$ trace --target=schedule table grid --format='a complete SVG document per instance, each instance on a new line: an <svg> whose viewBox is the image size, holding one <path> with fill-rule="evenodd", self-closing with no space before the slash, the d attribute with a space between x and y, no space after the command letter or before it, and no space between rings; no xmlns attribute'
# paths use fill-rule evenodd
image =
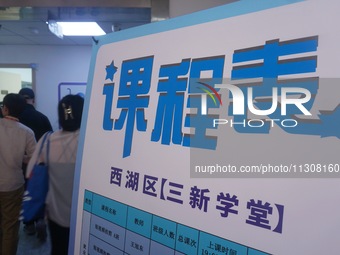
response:
<svg viewBox="0 0 340 255"><path fill-rule="evenodd" d="M268 253L251 248L196 229L164 218L108 198L87 190L85 190L83 210L81 245L81 255L160 255L158 254L167 255L268 255Z"/></svg>

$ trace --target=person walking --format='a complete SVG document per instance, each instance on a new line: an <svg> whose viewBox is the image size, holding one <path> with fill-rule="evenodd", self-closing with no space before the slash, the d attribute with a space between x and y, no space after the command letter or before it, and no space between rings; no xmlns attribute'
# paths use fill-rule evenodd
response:
<svg viewBox="0 0 340 255"><path fill-rule="evenodd" d="M20 224L19 218L24 190L24 179L22 167L22 163L27 162L35 150L36 142L33 131L26 126L20 123L18 118L23 111L25 106L25 99L20 95L12 93L5 95L1 109L3 117L0 120L0 206L0 255L16 255L19 237L18 235Z"/></svg>
<svg viewBox="0 0 340 255"><path fill-rule="evenodd" d="M84 100L80 95L67 95L61 99L58 105L58 117L61 130L56 131L49 136L49 153L48 157L49 165L49 188L46 200L46 209L51 242L51 255L68 255L70 225L70 221L72 198L75 167L78 143L79 133L81 122ZM37 148L29 162L26 175L29 176L34 164L38 159L39 149L43 139L39 139ZM46 162L46 146L44 146L40 155L39 161Z"/></svg>
<svg viewBox="0 0 340 255"><path fill-rule="evenodd" d="M23 96L26 100L26 105L24 110L22 114L20 115L19 120L21 123L31 128L35 134L36 140L37 141L47 132L53 130L50 122L47 116L35 109L34 105L35 103L35 95L34 91L30 88L26 87L27 88L22 88L19 92L19 94Z"/></svg>
<svg viewBox="0 0 340 255"><path fill-rule="evenodd" d="M25 87L20 90L19 93L21 95L25 98L26 102L25 108L22 114L20 115L19 120L21 123L32 129L35 135L36 141L38 141L47 131L52 131L52 127L50 122L48 118L44 114L37 110L36 110L34 106L35 102L35 93L31 88ZM47 234L46 228L46 224L44 219L39 219L36 221L24 222L24 229L25 233L29 235L33 235L37 234L38 239L43 242L46 240ZM26 174L27 164L23 165L24 177Z"/></svg>

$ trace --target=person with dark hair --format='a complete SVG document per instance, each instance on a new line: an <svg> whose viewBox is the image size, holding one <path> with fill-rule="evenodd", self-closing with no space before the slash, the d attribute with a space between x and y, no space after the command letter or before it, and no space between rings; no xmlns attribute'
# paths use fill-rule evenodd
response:
<svg viewBox="0 0 340 255"><path fill-rule="evenodd" d="M48 159L49 161L49 189L46 200L46 209L51 242L51 255L67 255L68 251L70 224L71 207L72 199L74 174L78 143L79 131L81 123L84 101L82 97L78 95L67 95L61 99L58 105L58 116L61 129L51 134L49 138L50 143ZM28 165L27 177L37 160L38 154L38 149L36 149ZM45 145L38 160L44 161L46 156ZM40 149L41 138L36 147Z"/></svg>
<svg viewBox="0 0 340 255"><path fill-rule="evenodd" d="M2 111L0 109L0 118L3 118ZM0 107L4 106L3 105L3 102L0 102Z"/></svg>
<svg viewBox="0 0 340 255"><path fill-rule="evenodd" d="M3 103L1 110L4 117L0 119L0 204L0 254L5 255L15 255L17 251L18 241L19 239L18 234L20 225L19 218L23 196L24 188L24 179L22 167L22 163L27 162L35 150L36 142L33 131L26 126L20 123L18 118L24 109L25 105L25 100L21 95L11 93L4 96Z"/></svg>
<svg viewBox="0 0 340 255"><path fill-rule="evenodd" d="M23 96L26 100L26 104L25 108L23 112L20 116L19 119L20 122L32 129L35 135L37 142L47 131L52 131L52 127L48 117L39 111L35 109L34 105L35 101L35 96L34 91L30 88L25 87L27 88L22 88L19 92L19 94Z"/></svg>
<svg viewBox="0 0 340 255"><path fill-rule="evenodd" d="M38 141L47 131L52 131L52 127L50 122L48 118L42 113L36 110L34 106L35 100L35 93L31 88L25 87L20 90L19 93L21 95L25 98L26 102L25 108L22 114L20 115L19 120L21 123L32 129L35 135L36 141ZM37 234L38 239L43 242L45 241L47 236L46 225L44 219L39 219L35 221L24 222L24 230L26 234L31 235ZM23 167L24 175L26 175L27 164L24 164Z"/></svg>

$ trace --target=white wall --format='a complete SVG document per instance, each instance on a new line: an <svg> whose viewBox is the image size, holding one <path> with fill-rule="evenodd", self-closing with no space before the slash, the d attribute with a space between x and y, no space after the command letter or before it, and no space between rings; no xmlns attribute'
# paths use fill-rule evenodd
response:
<svg viewBox="0 0 340 255"><path fill-rule="evenodd" d="M91 53L91 47L79 46L62 47L42 46L8 46L1 45L0 50L0 54L1 58L0 63L7 64L36 64L36 108L48 116L54 129L58 129L57 111L58 97L58 84L62 82L86 82L89 68Z"/></svg>
<svg viewBox="0 0 340 255"><path fill-rule="evenodd" d="M58 84L62 82L86 82L87 79L92 50L90 46L31 46L1 45L0 50L0 64L30 64L32 63L37 65L36 74L36 108L48 116L54 129L58 129L57 109L58 99ZM170 0L169 5L170 17L174 17L198 11L230 2L230 0Z"/></svg>

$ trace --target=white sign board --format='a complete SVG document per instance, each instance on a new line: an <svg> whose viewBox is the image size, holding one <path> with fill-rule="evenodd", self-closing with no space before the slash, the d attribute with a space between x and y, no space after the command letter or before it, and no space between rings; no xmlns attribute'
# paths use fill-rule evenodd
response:
<svg viewBox="0 0 340 255"><path fill-rule="evenodd" d="M336 25L340 23L339 2L335 0L285 1L236 1L224 6L169 20L111 34L99 38L99 44L95 45L90 70L76 176L70 254L142 254L258 255L269 254L339 254L338 239L340 235L340 160L339 67L340 54L339 47L340 33Z"/></svg>

